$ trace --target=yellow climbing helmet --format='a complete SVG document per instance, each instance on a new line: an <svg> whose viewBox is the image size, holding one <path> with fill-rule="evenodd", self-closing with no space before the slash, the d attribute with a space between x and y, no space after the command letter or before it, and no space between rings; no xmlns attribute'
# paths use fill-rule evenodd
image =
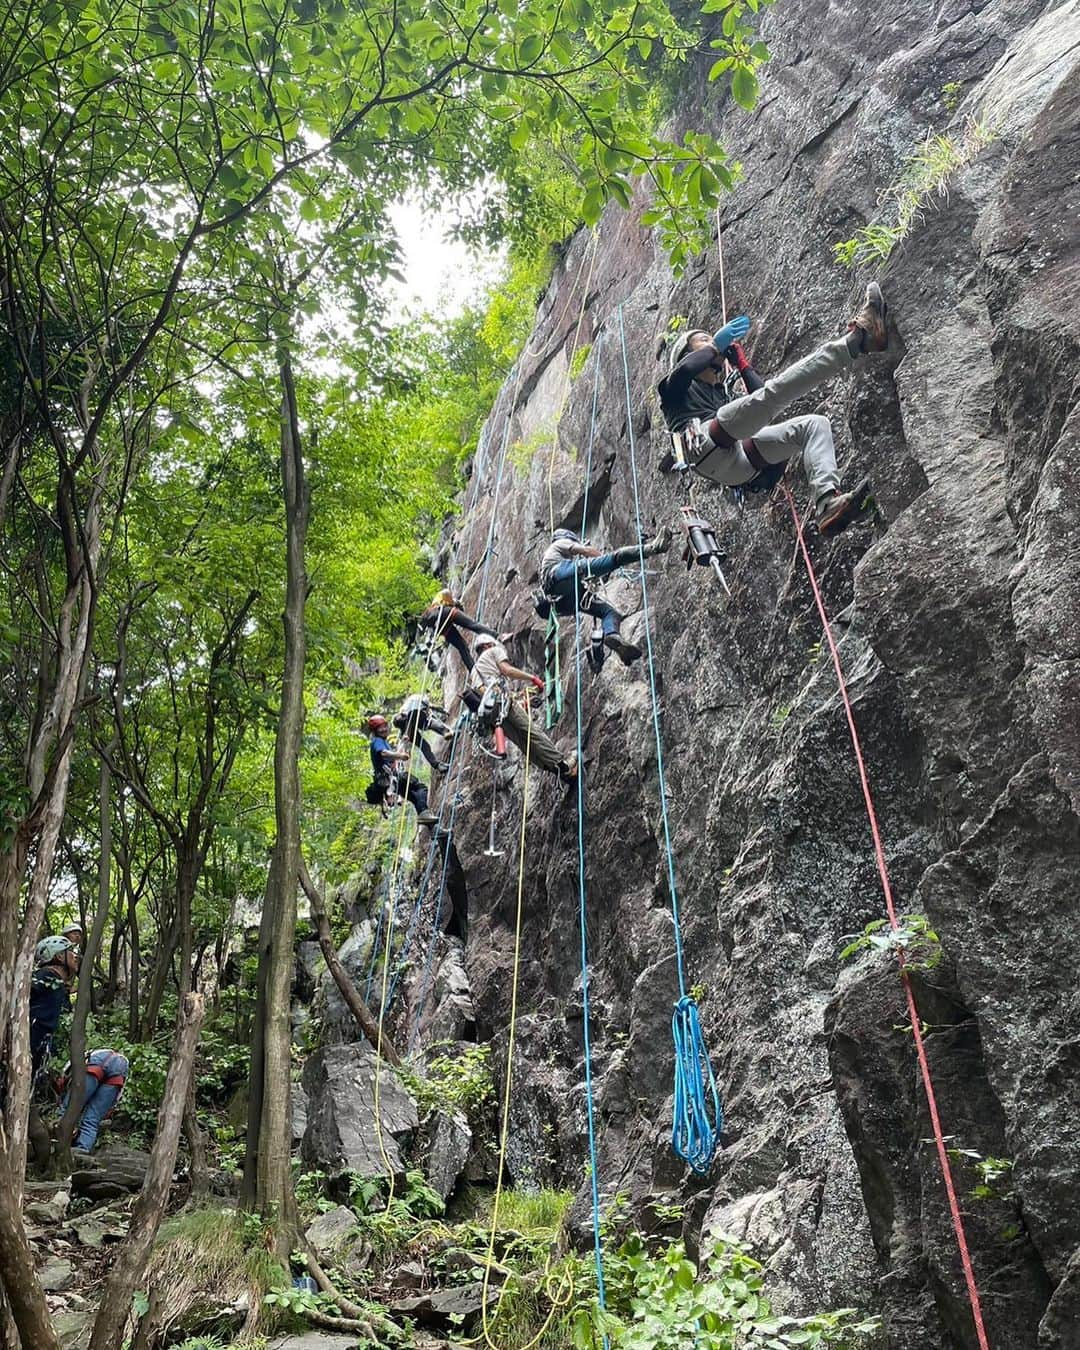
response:
<svg viewBox="0 0 1080 1350"><path fill-rule="evenodd" d="M451 606L455 604L455 598L452 591L447 588L443 588L436 593L432 602L434 604L447 606Z"/></svg>

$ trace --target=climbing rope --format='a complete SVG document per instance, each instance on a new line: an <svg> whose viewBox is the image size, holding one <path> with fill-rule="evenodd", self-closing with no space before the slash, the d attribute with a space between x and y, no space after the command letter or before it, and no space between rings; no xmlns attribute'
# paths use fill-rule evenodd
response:
<svg viewBox="0 0 1080 1350"><path fill-rule="evenodd" d="M631 392L623 310L620 304L618 313L625 392L631 475L639 553L646 654L656 752L662 824L673 925L679 996L673 1020L675 1055L675 1102L682 1103L683 1115L673 1117L672 1148L696 1173L706 1173L713 1159L723 1124L721 1106L712 1067L697 1021L696 1006L692 1018L689 1009L696 1002L687 990L681 923L672 844L646 574L639 483L637 470Z"/></svg>
<svg viewBox="0 0 1080 1350"><path fill-rule="evenodd" d="M577 819L579 918L583 1005L583 1041L589 1156L593 1242L598 1302L601 1310L607 1306L602 1254L598 1167L591 1049L586 884L584 771L583 754L581 644L575 637L574 649L577 776ZM595 355L595 370L580 533L583 538L586 532L598 403L600 362L598 351ZM580 626L579 587L574 584L575 634ZM603 1343L606 1350L610 1340L605 1333Z"/></svg>
<svg viewBox="0 0 1080 1350"><path fill-rule="evenodd" d="M525 691L525 710L527 725L524 753L521 820L519 832L515 923L506 1063L497 1171L488 1243L483 1274L481 1307L483 1338L490 1350L502 1350L491 1337L491 1322L497 1317L507 1286L503 1283L494 1313L489 1316L488 1301L491 1275L495 1262L495 1248L508 1149L520 972L526 845L526 831L532 722L530 695ZM544 1337L559 1308L567 1305L574 1296L573 1266L568 1265L555 1293L549 1279L545 1277L545 1287L552 1306L540 1329L527 1342L515 1346L513 1350L532 1350ZM544 1275L550 1277L550 1256Z"/></svg>
<svg viewBox="0 0 1080 1350"><path fill-rule="evenodd" d="M563 313L565 313L575 292L587 256L589 260L589 268L582 294L579 312L570 354L567 360L567 373L562 399L554 420L551 450L548 461L547 492L549 511L549 533L555 529L555 521L553 499L553 475L557 446L557 429L571 391L572 367L578 346L586 309L596 255L599 235L594 227L589 246L583 259ZM561 316L555 326L561 321Z"/></svg>
<svg viewBox="0 0 1080 1350"><path fill-rule="evenodd" d="M896 944L897 957L934 1139L974 1324L980 1350L989 1350L980 1299L962 1217L958 1202L924 1041L922 1027L903 946ZM831 655L846 716L873 843L876 862L890 927L895 934L901 931L885 854L857 727L839 653L807 546L801 521L788 484L782 480L781 485L790 511L817 609Z"/></svg>

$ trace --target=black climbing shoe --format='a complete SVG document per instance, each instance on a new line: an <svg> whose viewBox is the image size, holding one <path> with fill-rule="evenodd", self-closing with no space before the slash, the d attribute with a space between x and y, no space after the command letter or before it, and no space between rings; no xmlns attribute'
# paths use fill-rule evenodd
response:
<svg viewBox="0 0 1080 1350"><path fill-rule="evenodd" d="M431 811L426 811L417 815L417 823L420 825L428 826L437 824L439 819L438 815Z"/></svg>
<svg viewBox="0 0 1080 1350"><path fill-rule="evenodd" d="M604 636L604 645L616 653L624 664L628 666L640 659L642 652L640 647L623 639L617 631Z"/></svg>
<svg viewBox="0 0 1080 1350"><path fill-rule="evenodd" d="M887 322L888 308L879 285L874 281L867 285L864 304L848 325L848 332L859 334L859 350L863 353L871 351L885 351L888 346Z"/></svg>
<svg viewBox="0 0 1080 1350"><path fill-rule="evenodd" d="M869 479L863 479L851 493L828 493L819 500L816 507L818 532L824 536L830 537L840 533L859 516L872 507Z"/></svg>

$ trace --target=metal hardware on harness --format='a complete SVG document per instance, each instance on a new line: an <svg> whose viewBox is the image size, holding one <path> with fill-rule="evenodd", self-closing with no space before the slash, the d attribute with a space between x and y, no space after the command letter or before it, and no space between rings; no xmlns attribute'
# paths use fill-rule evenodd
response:
<svg viewBox="0 0 1080 1350"><path fill-rule="evenodd" d="M504 856L504 851L496 849L496 801L497 779L497 767L493 766L492 800L489 824L489 832L488 847L484 852L484 856L493 858Z"/></svg>
<svg viewBox="0 0 1080 1350"><path fill-rule="evenodd" d="M665 453L658 466L661 472L684 472L692 468L702 451L704 438L699 425L695 420L679 431L671 432L671 449Z"/></svg>
<svg viewBox="0 0 1080 1350"><path fill-rule="evenodd" d="M562 712L563 702L560 671L559 636L559 617L554 604L549 614L545 639L544 682L545 727L549 728L557 721Z"/></svg>
<svg viewBox="0 0 1080 1350"><path fill-rule="evenodd" d="M599 673L603 666L607 653L607 649L604 642L603 622L598 618L594 620L590 636L589 644L586 654L587 663L594 673Z"/></svg>
<svg viewBox="0 0 1080 1350"><path fill-rule="evenodd" d="M711 566L726 593L730 597L731 593L722 569L720 561L722 554L713 528L709 522L695 513L692 507L684 506L681 510L682 524L687 534L687 543L683 554L688 570L694 565Z"/></svg>
<svg viewBox="0 0 1080 1350"><path fill-rule="evenodd" d="M499 759L506 758L506 741L502 726L509 708L509 694L502 680L498 683L489 685L485 690L475 712L475 721L478 734L477 740L483 754ZM493 735L495 748L492 752L485 747L482 740L483 734L490 731Z"/></svg>

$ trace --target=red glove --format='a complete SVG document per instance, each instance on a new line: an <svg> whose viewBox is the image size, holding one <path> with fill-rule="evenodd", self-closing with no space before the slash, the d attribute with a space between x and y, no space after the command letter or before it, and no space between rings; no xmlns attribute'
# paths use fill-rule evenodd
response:
<svg viewBox="0 0 1080 1350"><path fill-rule="evenodd" d="M750 363L740 343L734 341L729 347L724 354L727 359L733 362L739 373L750 367Z"/></svg>
<svg viewBox="0 0 1080 1350"><path fill-rule="evenodd" d="M530 679L533 686L536 690L541 691L544 689L544 680L540 677L536 675L531 675Z"/></svg>

